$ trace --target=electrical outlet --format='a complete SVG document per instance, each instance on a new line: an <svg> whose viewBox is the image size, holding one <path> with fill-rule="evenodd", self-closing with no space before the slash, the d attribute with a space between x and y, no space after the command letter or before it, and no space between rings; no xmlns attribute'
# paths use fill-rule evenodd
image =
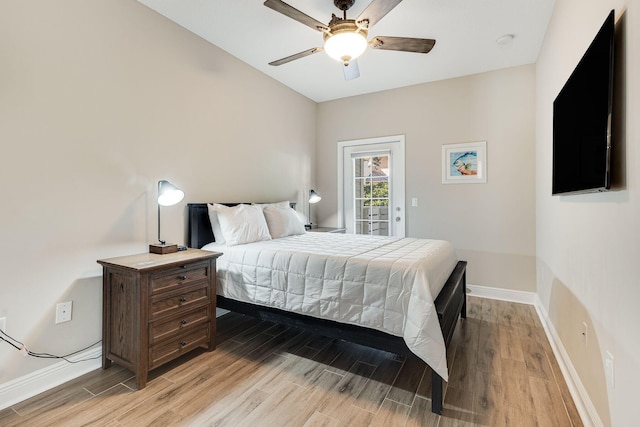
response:
<svg viewBox="0 0 640 427"><path fill-rule="evenodd" d="M419 198L415 197L411 199L411 206L414 207L418 207L418 199Z"/></svg>
<svg viewBox="0 0 640 427"><path fill-rule="evenodd" d="M605 366L605 376L607 380L607 383L612 390L615 386L614 357L610 352L606 351Z"/></svg>
<svg viewBox="0 0 640 427"><path fill-rule="evenodd" d="M582 322L582 340L585 347L587 346L588 342L588 327L586 323L587 322Z"/></svg>
<svg viewBox="0 0 640 427"><path fill-rule="evenodd" d="M6 317L2 317L1 319L0 317L0 331L6 332Z"/></svg>
<svg viewBox="0 0 640 427"><path fill-rule="evenodd" d="M72 320L72 301L64 302L56 305L56 324L66 322Z"/></svg>

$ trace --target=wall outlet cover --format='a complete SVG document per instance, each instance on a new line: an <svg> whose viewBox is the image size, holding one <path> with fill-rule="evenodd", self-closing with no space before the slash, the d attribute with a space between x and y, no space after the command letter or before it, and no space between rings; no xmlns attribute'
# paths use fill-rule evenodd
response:
<svg viewBox="0 0 640 427"><path fill-rule="evenodd" d="M72 320L72 301L64 302L56 305L56 324L66 322Z"/></svg>
<svg viewBox="0 0 640 427"><path fill-rule="evenodd" d="M611 389L615 389L615 379L614 362L614 358L612 354L608 351L606 351L605 366L605 374L608 384Z"/></svg>

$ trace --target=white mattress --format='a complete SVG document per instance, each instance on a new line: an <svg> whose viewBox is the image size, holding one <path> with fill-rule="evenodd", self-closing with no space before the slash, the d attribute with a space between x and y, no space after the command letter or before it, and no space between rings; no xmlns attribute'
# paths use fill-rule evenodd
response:
<svg viewBox="0 0 640 427"><path fill-rule="evenodd" d="M408 238L376 237L327 233L305 233L307 234L236 246L207 245L201 249L223 252L223 256L217 259L217 294L236 300L273 307L310 316L367 327L403 337L409 349L421 358L446 381L448 376L444 341L433 302L456 265L457 260L453 246L447 241Z"/></svg>

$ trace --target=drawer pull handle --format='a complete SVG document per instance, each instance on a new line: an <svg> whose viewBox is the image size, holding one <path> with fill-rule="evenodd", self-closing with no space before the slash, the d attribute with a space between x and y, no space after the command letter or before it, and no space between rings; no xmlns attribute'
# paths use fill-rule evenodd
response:
<svg viewBox="0 0 640 427"><path fill-rule="evenodd" d="M183 275L178 278L181 280L186 280L187 278L187 276L185 275Z"/></svg>
<svg viewBox="0 0 640 427"><path fill-rule="evenodd" d="M181 298L180 296L180 302L184 302L183 303L187 301L186 297L182 296Z"/></svg>
<svg viewBox="0 0 640 427"><path fill-rule="evenodd" d="M182 265L178 267L181 269L185 269L186 267L186 265Z"/></svg>
<svg viewBox="0 0 640 427"><path fill-rule="evenodd" d="M188 323L186 319L182 319L181 322L182 325L186 325Z"/></svg>
<svg viewBox="0 0 640 427"><path fill-rule="evenodd" d="M183 347L187 345L186 340L185 342L184 340L180 342L180 345Z"/></svg>

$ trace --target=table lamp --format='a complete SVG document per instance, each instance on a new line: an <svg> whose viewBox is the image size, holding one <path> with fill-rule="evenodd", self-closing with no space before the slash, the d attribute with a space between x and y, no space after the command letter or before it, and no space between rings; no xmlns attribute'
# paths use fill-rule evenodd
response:
<svg viewBox="0 0 640 427"><path fill-rule="evenodd" d="M317 203L322 199L320 195L312 189L310 189L309 193L309 197L308 201L309 205L308 218L308 224L304 226L307 229L315 228L311 222L311 204L313 204Z"/></svg>
<svg viewBox="0 0 640 427"><path fill-rule="evenodd" d="M149 244L149 252L157 254L165 254L177 252L178 248L177 244L167 244L166 241L161 239L161 206L171 206L180 202L184 197L184 192L166 180L160 180L158 183L158 194L157 198L158 210L158 244Z"/></svg>

